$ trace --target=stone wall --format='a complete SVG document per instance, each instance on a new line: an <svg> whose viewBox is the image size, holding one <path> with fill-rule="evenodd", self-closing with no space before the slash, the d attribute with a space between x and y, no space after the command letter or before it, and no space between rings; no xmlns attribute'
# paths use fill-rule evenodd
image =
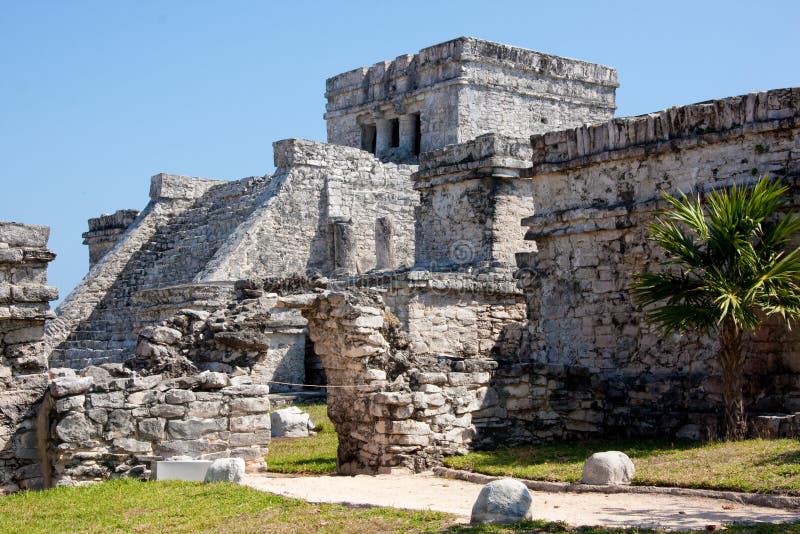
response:
<svg viewBox="0 0 800 534"><path fill-rule="evenodd" d="M233 457L244 458L249 471L261 470L270 440L268 386L251 384L249 377L229 377L225 374L209 372L170 379L158 375L138 376L118 365L106 364L101 367L89 366L77 376L67 369L49 385L50 427L47 443L52 472L51 484L61 486L77 485L125 476L147 479L150 473L150 461L181 456L202 459Z"/></svg>
<svg viewBox="0 0 800 534"><path fill-rule="evenodd" d="M41 488L44 484L41 452L37 438L37 413L48 383L46 350L43 342L45 321L53 317L48 302L58 297L57 289L47 285L47 265L56 256L46 248L50 230L46 227L6 222L0 222L0 494L25 489Z"/></svg>
<svg viewBox="0 0 800 534"><path fill-rule="evenodd" d="M212 371L240 377L247 376L252 383L268 385L276 392L298 389L296 385L305 383L306 347L306 321L298 312L275 307L279 296L275 293L267 293L252 282L242 281L236 283L235 293L225 293L228 299L221 303L199 303L179 309L158 324L150 324L140 329L134 357L127 364L142 371L161 372L178 358L182 363L179 369L184 372Z"/></svg>
<svg viewBox="0 0 800 534"><path fill-rule="evenodd" d="M375 147L378 157L395 161L413 161L416 155L456 143L462 143L488 132L510 135L525 135L609 120L614 113L614 91L618 84L615 70L607 67L467 37L462 37L421 50L417 55L407 55L331 77L326 83L328 142L366 149L362 137L363 128L369 127L376 137ZM416 153L410 151L416 131L404 127L404 122L415 116L419 116L420 144ZM392 120L399 121L399 140L394 148L391 143Z"/></svg>
<svg viewBox="0 0 800 534"><path fill-rule="evenodd" d="M513 270L515 253L531 250L531 244L524 241L524 231L518 225L519 218L535 213L530 180L520 179L520 172L529 167L532 152L529 140L488 134L463 144L450 146L421 156L419 171L414 175L415 187L420 193L420 206L417 212L416 266L433 271L443 270L498 269Z"/></svg>
<svg viewBox="0 0 800 534"><path fill-rule="evenodd" d="M527 353L542 375L531 382L532 391L542 391L544 377L563 385L568 374L591 376L591 388L577 380L573 398L586 398L586 405L570 404L555 416L546 411L532 419L542 424L550 418L563 420L557 434L576 427L572 413L580 409L585 431L668 433L690 422L714 431L721 398L718 368L714 360L715 341L698 335L664 336L644 320L641 309L633 302L629 288L634 273L657 268L662 255L647 241L647 229L655 210L665 207L659 200L659 192L705 192L734 183L752 183L764 174L787 181L796 195L800 164L800 89L770 91L678 108L646 116L614 120L606 124L533 137L532 196L538 212L525 220L528 239L536 241L538 252L519 255L535 340ZM764 331L746 340L747 403L749 411L800 411L800 379L796 329L789 333L771 320ZM531 397L535 410L543 410L543 400Z"/></svg>
<svg viewBox="0 0 800 534"><path fill-rule="evenodd" d="M333 226L337 223L347 226L352 239L352 274L377 268L376 235L380 219L389 219L393 231L392 244L396 264L390 268L412 264L414 248L414 207L418 202L411 186L410 175L417 168L406 165L383 164L368 153L357 149L302 140L285 140L274 144L276 170L273 180L281 189L270 202L263 204L248 221L241 225L203 271L196 277L197 281L277 277L318 272L331 275L335 269Z"/></svg>
<svg viewBox="0 0 800 534"><path fill-rule="evenodd" d="M490 358L499 342L506 343L509 335L508 325L523 321L526 316L526 306L523 296L511 274L506 272L473 274L420 271L411 271L380 279L364 278L358 281L359 285L380 288L384 304L398 320L400 329L408 336L410 354L421 356L441 355L462 358Z"/></svg>
<svg viewBox="0 0 800 534"><path fill-rule="evenodd" d="M301 310L309 323L309 335L324 366L328 379L328 412L339 438L337 470L340 474L381 473L402 470L421 471L441 462L442 455L465 453L475 432L470 415L483 403L494 362L443 356L418 356L409 351L409 344L396 317L385 307L377 291L353 289L346 292L327 291L289 295L280 299L280 305Z"/></svg>

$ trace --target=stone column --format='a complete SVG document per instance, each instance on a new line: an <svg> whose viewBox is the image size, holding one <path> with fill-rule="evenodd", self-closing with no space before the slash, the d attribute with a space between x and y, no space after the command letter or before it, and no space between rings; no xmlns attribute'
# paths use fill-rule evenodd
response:
<svg viewBox="0 0 800 534"><path fill-rule="evenodd" d="M378 119L376 123L376 156L380 158L390 149L391 141L391 121L386 119Z"/></svg>
<svg viewBox="0 0 800 534"><path fill-rule="evenodd" d="M349 220L333 220L332 225L334 260L334 274L338 276L348 276L357 274L356 257L356 248L355 237L353 234L352 222Z"/></svg>
<svg viewBox="0 0 800 534"><path fill-rule="evenodd" d="M414 145L416 133L416 115L411 114L407 115L404 115L399 118L400 150L404 157L413 156L414 154Z"/></svg>
<svg viewBox="0 0 800 534"><path fill-rule="evenodd" d="M395 262L395 254L393 238L393 227L391 219L387 217L381 217L376 220L375 234L376 250L376 269L394 269L396 265Z"/></svg>

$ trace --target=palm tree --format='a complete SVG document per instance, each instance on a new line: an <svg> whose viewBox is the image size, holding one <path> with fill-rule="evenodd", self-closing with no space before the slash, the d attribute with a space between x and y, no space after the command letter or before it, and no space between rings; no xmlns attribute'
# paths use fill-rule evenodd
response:
<svg viewBox="0 0 800 534"><path fill-rule="evenodd" d="M800 246L789 251L789 240L800 228L800 218L791 213L781 214L777 212L786 202L788 188L770 180L765 176L752 187L737 185L710 193L705 200L705 209L700 197L690 198L682 193L676 198L663 194L670 207L659 215L650 228L651 240L668 253L663 265L669 268L662 273L642 273L637 275L632 287L636 300L643 305L652 305L647 316L665 332L695 330L720 337L716 358L722 372L726 440L744 439L746 428L742 388L744 359L742 344L743 333L759 328L764 316L779 315L787 328L800 317Z"/></svg>

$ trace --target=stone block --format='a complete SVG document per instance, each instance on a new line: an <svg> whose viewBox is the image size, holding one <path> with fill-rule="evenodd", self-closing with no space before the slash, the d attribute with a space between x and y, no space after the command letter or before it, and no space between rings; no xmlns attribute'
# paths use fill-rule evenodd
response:
<svg viewBox="0 0 800 534"><path fill-rule="evenodd" d="M270 408L270 403L268 397L254 398L242 397L244 398L234 398L229 401L229 409L231 414L267 413Z"/></svg>
<svg viewBox="0 0 800 534"><path fill-rule="evenodd" d="M183 417L186 412L186 408L181 405L157 404L150 407L150 414L157 417L161 417L169 419L175 419L173 418Z"/></svg>
<svg viewBox="0 0 800 534"><path fill-rule="evenodd" d="M254 432L264 430L271 430L271 425L270 414L262 414L260 415L251 415L231 417L230 420L230 432Z"/></svg>
<svg viewBox="0 0 800 534"><path fill-rule="evenodd" d="M59 439L64 442L73 443L78 443L88 441L91 437L94 431L94 427L82 413L71 413L62 419L56 426L56 433Z"/></svg>
<svg viewBox="0 0 800 534"><path fill-rule="evenodd" d="M92 377L62 377L56 378L49 384L51 395L55 398L59 398L74 395L82 394L88 391L91 387L94 381Z"/></svg>
<svg viewBox="0 0 800 534"><path fill-rule="evenodd" d="M179 389L171 389L166 392L164 399L166 403L171 404L183 404L188 403L196 399L195 393L191 391L187 390Z"/></svg>
<svg viewBox="0 0 800 534"><path fill-rule="evenodd" d="M220 431L227 430L225 421L220 419L204 419L190 418L185 420L169 420L166 424L166 428L168 437L173 440L177 439L188 440L197 439L207 434Z"/></svg>
<svg viewBox="0 0 800 534"><path fill-rule="evenodd" d="M147 454L152 453L152 447L151 443L131 438L120 437L113 440L114 447L129 453L138 454Z"/></svg>
<svg viewBox="0 0 800 534"><path fill-rule="evenodd" d="M155 467L152 471L152 478L155 480L171 480L194 481L204 481L207 471L213 462L202 460L183 460L181 461L160 461L154 462Z"/></svg>
<svg viewBox="0 0 800 534"><path fill-rule="evenodd" d="M164 419L154 418L150 418L139 421L138 426L139 436L144 439L151 441L158 441L164 439L165 435L165 428L166 422Z"/></svg>

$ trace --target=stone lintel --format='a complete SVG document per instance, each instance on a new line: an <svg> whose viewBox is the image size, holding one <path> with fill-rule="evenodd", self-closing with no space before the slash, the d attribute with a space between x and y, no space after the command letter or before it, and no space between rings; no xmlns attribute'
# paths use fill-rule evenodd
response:
<svg viewBox="0 0 800 534"><path fill-rule="evenodd" d="M156 201L160 200L183 199L189 200L198 198L213 186L225 183L225 181L205 178L197 178L180 175L176 175L164 173L154 175L151 179L150 194L151 200Z"/></svg>
<svg viewBox="0 0 800 534"><path fill-rule="evenodd" d="M421 154L419 171L412 176L415 189L424 189L438 185L486 177L517 178L527 173L532 155L531 145L528 139L514 138L489 132L465 143L450 145L444 148Z"/></svg>

